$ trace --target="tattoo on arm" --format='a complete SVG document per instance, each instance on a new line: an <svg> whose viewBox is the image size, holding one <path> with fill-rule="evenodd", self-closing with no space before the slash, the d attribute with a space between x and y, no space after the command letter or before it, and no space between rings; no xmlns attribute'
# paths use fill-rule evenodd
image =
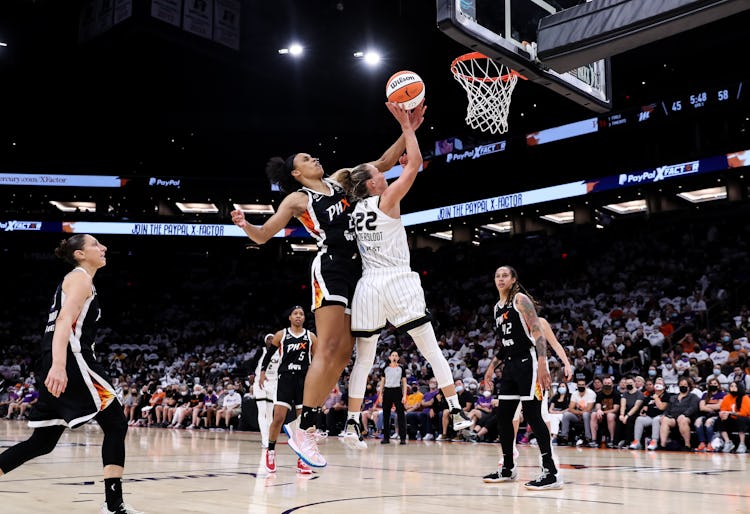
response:
<svg viewBox="0 0 750 514"><path fill-rule="evenodd" d="M547 342L540 322L534 306L530 299L525 294L518 294L516 297L517 306L531 332L531 334L535 341L535 347L538 359L541 361L543 357L546 361L547 353Z"/></svg>

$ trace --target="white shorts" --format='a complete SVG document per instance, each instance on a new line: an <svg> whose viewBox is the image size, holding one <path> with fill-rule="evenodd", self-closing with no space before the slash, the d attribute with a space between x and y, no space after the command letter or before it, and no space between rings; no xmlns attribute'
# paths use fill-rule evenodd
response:
<svg viewBox="0 0 750 514"><path fill-rule="evenodd" d="M541 412L542 418L545 422L549 422L551 418L550 417L548 403L548 394L549 393L545 392L541 401ZM513 421L517 421L520 420L522 409L522 402L519 403L514 415Z"/></svg>
<svg viewBox="0 0 750 514"><path fill-rule="evenodd" d="M277 378L267 379L262 390L260 388L257 382L253 384L253 393L256 401L266 401L275 402L278 380Z"/></svg>
<svg viewBox="0 0 750 514"><path fill-rule="evenodd" d="M419 275L408 268L388 268L384 269L366 270L357 285L352 302L351 330L357 336L373 335L385 327L387 322L403 330L418 326L430 320L427 310L424 293Z"/></svg>

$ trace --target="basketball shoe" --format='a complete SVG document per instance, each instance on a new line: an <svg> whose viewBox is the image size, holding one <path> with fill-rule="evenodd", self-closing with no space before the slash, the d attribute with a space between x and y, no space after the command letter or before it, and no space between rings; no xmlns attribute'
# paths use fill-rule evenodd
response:
<svg viewBox="0 0 750 514"><path fill-rule="evenodd" d="M503 467L494 472L484 476L482 481L485 483L499 483L513 481L517 479L518 475L516 466L514 465L512 469L507 468Z"/></svg>
<svg viewBox="0 0 750 514"><path fill-rule="evenodd" d="M311 427L306 430L299 428L294 428L287 424L283 424L284 431L288 437L288 445L298 456L305 464L314 467L325 467L327 463L326 459L320 454L315 437L315 428Z"/></svg>
<svg viewBox="0 0 750 514"><path fill-rule="evenodd" d="M454 408L451 412L453 427L454 431L458 432L471 426L472 421L462 409Z"/></svg>
<svg viewBox="0 0 750 514"><path fill-rule="evenodd" d="M557 489L561 489L563 485L563 481L558 476L558 474L552 473L546 468L542 468L544 469L538 478L524 484L527 489L534 490Z"/></svg>
<svg viewBox="0 0 750 514"><path fill-rule="evenodd" d="M313 470L308 466L300 459L298 458L296 470L298 474L303 474L308 475L313 473Z"/></svg>
<svg viewBox="0 0 750 514"><path fill-rule="evenodd" d="M347 420L342 441L347 448L356 449L366 449L367 445L361 433L360 427L360 423L352 419Z"/></svg>
<svg viewBox="0 0 750 514"><path fill-rule="evenodd" d="M276 471L275 450L266 450L264 458L264 466L267 472L271 473L275 473Z"/></svg>
<svg viewBox="0 0 750 514"><path fill-rule="evenodd" d="M145 514L141 511L138 511L128 504L122 503L116 510L112 511L109 510L106 503L103 503L100 508L99 514Z"/></svg>

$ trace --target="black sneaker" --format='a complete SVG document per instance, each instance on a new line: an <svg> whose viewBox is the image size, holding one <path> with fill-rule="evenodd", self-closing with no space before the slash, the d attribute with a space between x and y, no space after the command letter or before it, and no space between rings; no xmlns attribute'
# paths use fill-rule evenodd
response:
<svg viewBox="0 0 750 514"><path fill-rule="evenodd" d="M563 481L559 479L557 474L552 474L544 467L542 474L536 479L525 484L524 484L527 489L534 490L557 489L561 489L563 485Z"/></svg>
<svg viewBox="0 0 750 514"><path fill-rule="evenodd" d="M518 475L515 465L512 469L504 468L484 476L482 481L485 483L497 483L513 481L517 479Z"/></svg>

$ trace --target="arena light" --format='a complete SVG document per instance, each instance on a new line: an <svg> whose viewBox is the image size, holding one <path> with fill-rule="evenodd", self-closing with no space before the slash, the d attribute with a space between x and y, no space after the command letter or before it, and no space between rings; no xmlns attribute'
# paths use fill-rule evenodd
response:
<svg viewBox="0 0 750 514"><path fill-rule="evenodd" d="M540 216L541 218L554 223L559 224L565 224L574 222L574 211L565 211L562 212L544 215Z"/></svg>
<svg viewBox="0 0 750 514"><path fill-rule="evenodd" d="M184 213L217 213L220 211L215 204L211 203L191 203L175 202L176 206Z"/></svg>
<svg viewBox="0 0 750 514"><path fill-rule="evenodd" d="M233 205L235 209L240 210L247 214L274 214L275 211L272 205L268 204L240 204L234 203Z"/></svg>
<svg viewBox="0 0 750 514"><path fill-rule="evenodd" d="M509 233L512 229L512 224L510 221L496 223L484 225L480 227L494 232L503 233Z"/></svg>
<svg viewBox="0 0 750 514"><path fill-rule="evenodd" d="M50 201L49 203L54 206L58 208L61 212L96 212L96 202L88 202L74 201L70 202L60 201Z"/></svg>
<svg viewBox="0 0 750 514"><path fill-rule="evenodd" d="M288 47L282 48L278 50L278 53L284 55L288 54L297 57L303 54L304 48L301 44L293 43Z"/></svg>
<svg viewBox="0 0 750 514"><path fill-rule="evenodd" d="M0 47L6 47L8 46L7 43L3 42L0 42Z"/></svg>
<svg viewBox="0 0 750 514"><path fill-rule="evenodd" d="M452 241L453 237L453 235L452 231L444 231L440 232L436 232L429 235L431 236L440 239L451 241Z"/></svg>
<svg viewBox="0 0 750 514"><path fill-rule="evenodd" d="M647 209L646 200L634 200L630 201L605 205L603 207L609 210L619 214L629 214L639 212L645 212Z"/></svg>
<svg viewBox="0 0 750 514"><path fill-rule="evenodd" d="M308 244L304 244L292 243L290 246L293 251L298 252L316 252L318 249L318 245L310 243Z"/></svg>
<svg viewBox="0 0 750 514"><path fill-rule="evenodd" d="M715 187L679 193L676 195L692 203L700 203L710 201L721 200L727 198L727 191L725 186L718 186L720 187Z"/></svg>

